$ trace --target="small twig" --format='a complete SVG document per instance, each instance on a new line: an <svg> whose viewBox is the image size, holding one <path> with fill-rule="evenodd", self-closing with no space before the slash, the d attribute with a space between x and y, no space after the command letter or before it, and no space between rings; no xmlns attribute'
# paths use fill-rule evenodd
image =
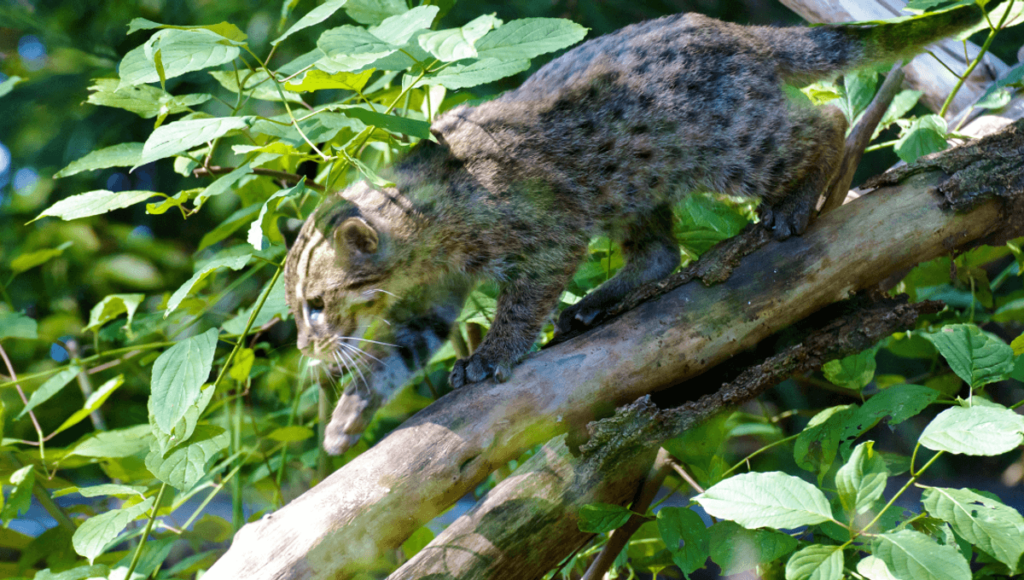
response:
<svg viewBox="0 0 1024 580"><path fill-rule="evenodd" d="M703 493L706 491L677 461L673 460L671 463L672 468L688 485L699 493Z"/></svg>
<svg viewBox="0 0 1024 580"><path fill-rule="evenodd" d="M902 61L893 66L875 97L847 138L845 144L845 151L836 174L828 188L825 201L819 215L823 215L841 206L846 198L855 172L872 137L876 128L888 109L892 101L900 89L905 76L902 70Z"/></svg>
<svg viewBox="0 0 1024 580"><path fill-rule="evenodd" d="M85 370L81 370L77 376L77 380L84 399L87 401L94 391L93 386L89 378L89 373ZM95 430L100 431L107 431L105 419L99 408L89 413L90 420ZM72 359L77 360L81 354L77 340L71 339L64 343Z"/></svg>
<svg viewBox="0 0 1024 580"><path fill-rule="evenodd" d="M649 518L634 514L624 525L612 532L608 541L581 580L597 580L603 578L631 537L643 523L648 522ZM646 512L667 476L672 469L672 457L663 447L659 452L647 476L643 482L631 507L632 512L642 513Z"/></svg>
<svg viewBox="0 0 1024 580"><path fill-rule="evenodd" d="M295 184L304 181L306 187L322 192L326 190L324 186L313 182L304 176L286 172L261 168L252 168L251 172L257 175L262 175L284 180L290 183ZM222 175L227 174L235 170L235 167L210 166L208 167L200 167L193 170L193 175L197 177L211 175Z"/></svg>
<svg viewBox="0 0 1024 580"><path fill-rule="evenodd" d="M28 400L22 388L18 382L18 378L11 362L5 350L0 345L0 357L2 357L12 379L15 383L15 387L24 405L28 406ZM45 439L40 425L33 411L29 410L29 414L39 439L39 443L41 460L45 461L45 455L43 449Z"/></svg>

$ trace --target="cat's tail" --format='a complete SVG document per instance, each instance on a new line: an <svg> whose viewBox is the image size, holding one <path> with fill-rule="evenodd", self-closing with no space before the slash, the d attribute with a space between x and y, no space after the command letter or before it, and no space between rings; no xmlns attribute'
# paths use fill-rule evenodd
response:
<svg viewBox="0 0 1024 580"><path fill-rule="evenodd" d="M877 63L909 58L923 50L926 46L943 38L971 28L984 19L984 13L978 5L972 4L899 22L871 25L828 25L808 28L804 27L784 28L757 27L755 33L771 46L778 63L778 70L783 79L794 83L808 82L833 76L841 72ZM990 9L999 2L989 2Z"/></svg>

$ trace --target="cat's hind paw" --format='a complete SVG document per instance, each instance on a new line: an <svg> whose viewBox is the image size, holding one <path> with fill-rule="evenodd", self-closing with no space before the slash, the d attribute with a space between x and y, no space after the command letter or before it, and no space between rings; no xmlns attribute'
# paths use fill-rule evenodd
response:
<svg viewBox="0 0 1024 580"><path fill-rule="evenodd" d="M456 360L449 377L449 383L453 389L459 388L466 385L479 382L493 376L497 382L506 382L511 376L511 365L493 362L476 352L468 358Z"/></svg>

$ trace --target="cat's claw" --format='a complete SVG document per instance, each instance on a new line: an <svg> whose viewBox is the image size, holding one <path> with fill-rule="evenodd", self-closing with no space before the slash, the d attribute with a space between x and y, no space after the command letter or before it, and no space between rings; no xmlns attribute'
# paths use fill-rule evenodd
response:
<svg viewBox="0 0 1024 580"><path fill-rule="evenodd" d="M493 377L498 382L506 382L511 376L511 365L493 362L477 353L466 359L460 359L456 361L449 376L449 383L453 389L459 388L466 385L483 381L489 377Z"/></svg>

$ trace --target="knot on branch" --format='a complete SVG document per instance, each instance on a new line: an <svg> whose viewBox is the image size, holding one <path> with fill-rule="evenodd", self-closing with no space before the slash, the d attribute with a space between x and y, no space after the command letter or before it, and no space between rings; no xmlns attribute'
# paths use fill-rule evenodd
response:
<svg viewBox="0 0 1024 580"><path fill-rule="evenodd" d="M1011 231L1004 237L1011 238L1024 232L1024 144L1024 119L1016 121L997 133L975 140L948 150L927 155L911 165L895 168L866 182L864 187L871 188L897 184L914 175L939 170L949 176L934 187L936 192L942 195L946 206L958 212L968 211L980 203L995 198L1003 201L1006 208L1006 222Z"/></svg>

